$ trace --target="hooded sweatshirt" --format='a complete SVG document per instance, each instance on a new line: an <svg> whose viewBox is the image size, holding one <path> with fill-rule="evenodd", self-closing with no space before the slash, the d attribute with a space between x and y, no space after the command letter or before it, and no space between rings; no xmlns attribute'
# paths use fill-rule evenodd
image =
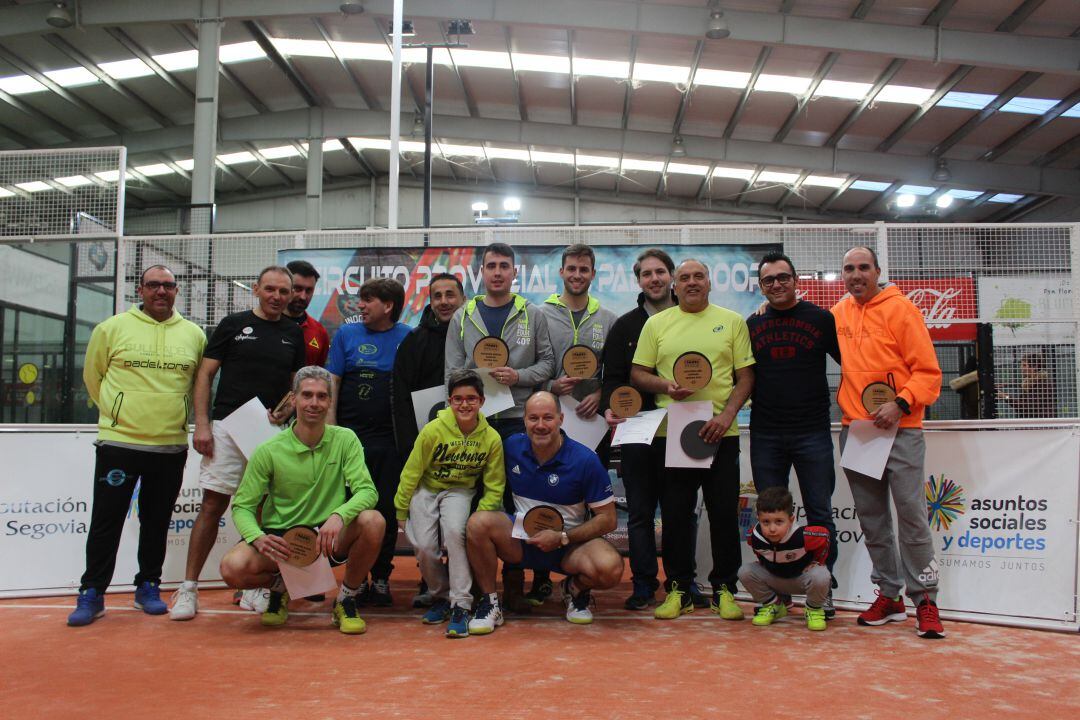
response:
<svg viewBox="0 0 1080 720"><path fill-rule="evenodd" d="M553 379L565 376L562 364L563 355L571 346L580 344L590 347L596 354L599 361L608 335L617 318L613 312L605 308L601 308L599 300L590 296L580 324L575 325L572 312L562 301L558 294L552 294L545 302L542 309L547 318L548 332L553 351L555 373ZM580 400L600 387L600 372L602 366L598 365L598 372L595 378L582 381L575 386L573 396ZM552 381L547 381L545 388L550 389Z"/></svg>
<svg viewBox="0 0 1080 720"><path fill-rule="evenodd" d="M404 460L410 453L418 435L411 393L443 384L445 365L445 345L449 323L441 323L429 304L424 310L416 328L406 336L398 347L394 362L391 395L395 441L398 452Z"/></svg>
<svg viewBox="0 0 1080 720"><path fill-rule="evenodd" d="M99 440L149 446L186 445L191 387L207 341L204 331L174 311L171 317L162 322L156 321L134 305L128 311L109 318L94 328L87 349L83 373L84 382L91 398L99 408Z"/></svg>
<svg viewBox="0 0 1080 720"><path fill-rule="evenodd" d="M511 293L512 306L502 329L489 330L476 306L485 296L477 295L454 314L446 337L444 381L448 381L450 373L457 369L472 369L477 367L473 359L473 349L480 340L491 335L500 337L506 342L509 352L508 366L517 371L519 376L517 383L510 388L516 406L497 415L501 418L519 418L523 416L524 404L535 388L554 376L555 364L545 314L523 297Z"/></svg>
<svg viewBox="0 0 1080 720"><path fill-rule="evenodd" d="M422 429L402 472L394 502L398 520L407 520L410 502L418 484L433 492L454 488L476 488L482 485L483 492L478 506L479 510L502 510L503 493L506 480L501 439L497 431L489 425L482 414L477 413L478 425L468 436L463 434L451 409L445 408L438 413L436 418Z"/></svg>
<svg viewBox="0 0 1080 720"><path fill-rule="evenodd" d="M841 371L842 378L837 399L843 413L842 423L847 426L853 420L870 419L862 403L862 391L873 382L890 383L898 395L908 402L911 412L900 419L900 428L921 428L925 409L935 401L940 393L942 376L933 345L921 313L894 285L888 285L865 304L860 304L848 294L831 309L836 321L836 328L842 360Z"/></svg>

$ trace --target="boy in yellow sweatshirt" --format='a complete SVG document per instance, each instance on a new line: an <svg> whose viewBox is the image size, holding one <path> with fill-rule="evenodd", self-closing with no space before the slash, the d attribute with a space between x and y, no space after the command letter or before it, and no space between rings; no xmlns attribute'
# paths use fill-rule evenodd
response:
<svg viewBox="0 0 1080 720"><path fill-rule="evenodd" d="M440 624L448 619L447 638L467 637L472 598L471 594L472 576L466 553L465 530L475 493L482 489L479 510L500 510L506 480L501 439L479 411L484 401L483 383L474 371L464 371L451 375L447 385L449 407L442 410L421 430L402 472L394 503L399 521L406 521L405 532L413 547L424 579L436 601L423 617L424 624ZM448 565L441 562L440 546L446 547Z"/></svg>

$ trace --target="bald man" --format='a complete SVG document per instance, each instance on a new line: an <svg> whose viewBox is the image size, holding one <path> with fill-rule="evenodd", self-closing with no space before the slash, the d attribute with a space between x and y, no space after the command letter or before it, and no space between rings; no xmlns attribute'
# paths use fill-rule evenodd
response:
<svg viewBox="0 0 1080 720"><path fill-rule="evenodd" d="M484 595L468 628L471 635L489 634L503 623L503 613L494 587L499 558L510 565L565 574L563 589L567 620L576 624L591 624L590 591L614 587L621 579L624 564L618 551L602 537L616 528L615 502L607 472L594 451L570 438L560 431L563 419L556 396L544 391L532 394L524 406L525 433L512 435L504 443L506 475L516 514L481 510L472 515L467 525L468 555L475 581ZM515 519L540 505L556 510L563 519L563 530L545 529L524 540L512 536Z"/></svg>

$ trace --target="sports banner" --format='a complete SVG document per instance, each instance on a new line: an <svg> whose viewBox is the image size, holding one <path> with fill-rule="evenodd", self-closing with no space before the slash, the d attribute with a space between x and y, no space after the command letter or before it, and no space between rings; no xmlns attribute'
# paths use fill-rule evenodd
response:
<svg viewBox="0 0 1080 720"><path fill-rule="evenodd" d="M432 275L448 271L461 279L468 298L484 292L481 274L482 247L442 247L432 248L289 249L277 251L282 265L295 260L305 260L313 264L321 276L307 312L325 325L331 335L342 324L358 320L358 291L364 281L373 277L393 277L404 284L406 300L401 322L414 326L428 301L428 286ZM765 253L782 249L780 244L758 245L696 245L692 246L658 245L677 262L693 257L709 266L712 282L710 301L746 316L755 310L762 300L757 282L757 262ZM639 289L632 268L643 246L594 246L597 274L589 293L605 307L620 315L635 307ZM563 246L519 246L515 248L518 275L512 290L539 305L553 293L562 292L559 274Z"/></svg>

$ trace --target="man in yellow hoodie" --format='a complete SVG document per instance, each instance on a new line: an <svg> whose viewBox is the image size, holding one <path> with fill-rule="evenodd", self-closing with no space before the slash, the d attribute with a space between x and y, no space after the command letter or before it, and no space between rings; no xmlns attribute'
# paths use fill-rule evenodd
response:
<svg viewBox="0 0 1080 720"><path fill-rule="evenodd" d="M95 326L87 347L83 377L90 396L99 409L93 508L86 548L86 566L75 611L68 617L68 626L88 625L104 613L104 592L111 582L122 531L136 484L140 483L138 506L140 523L135 607L153 615L164 614L168 608L160 598L158 587L166 550L167 528L180 487L188 449L187 427L193 381L207 341L204 332L173 309L179 288L172 272L166 266L154 265L143 271L137 290L141 303Z"/></svg>
<svg viewBox="0 0 1080 720"><path fill-rule="evenodd" d="M466 551L465 531L475 493L482 488L478 509L494 511L501 508L506 478L501 437L479 411L484 401L483 382L474 371L459 371L451 375L447 385L449 405L422 429L402 472L394 502L399 522L407 520L405 531L414 549L423 576L435 601L423 617L424 624L440 624L450 618L446 636L452 638L467 637L472 600L472 576ZM440 546L446 547L448 566L441 562Z"/></svg>
<svg viewBox="0 0 1080 720"><path fill-rule="evenodd" d="M842 380L837 400L843 412L841 450L846 444L851 421L868 419L883 431L900 424L882 478L872 478L845 468L868 551L873 565L872 581L880 587L875 603L858 617L858 624L874 626L907 619L901 592L904 588L917 607L917 635L928 639L945 637L936 606L938 573L923 486L925 446L922 430L923 411L937 399L941 386L941 373L932 342L920 311L894 286L879 287L880 269L876 255L869 247L854 247L845 254L841 271L848 294L833 307L842 362ZM874 383L883 393L875 403L864 402L864 391ZM890 492L897 515L899 543L898 552L889 505Z"/></svg>

